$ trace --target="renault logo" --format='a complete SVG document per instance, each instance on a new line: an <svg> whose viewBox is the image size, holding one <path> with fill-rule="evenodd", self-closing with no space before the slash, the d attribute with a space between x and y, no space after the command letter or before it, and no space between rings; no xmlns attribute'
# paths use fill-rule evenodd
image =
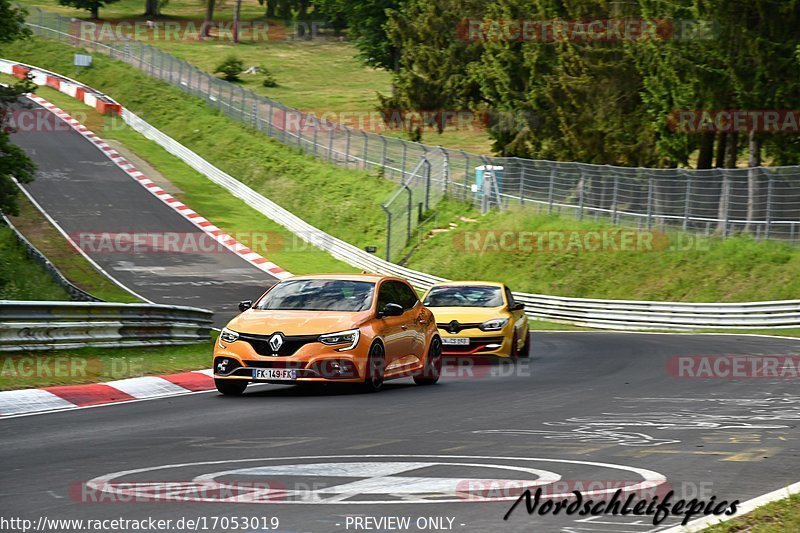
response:
<svg viewBox="0 0 800 533"><path fill-rule="evenodd" d="M284 342L282 335L280 333L276 333L268 341L271 348L273 352L278 352Z"/></svg>
<svg viewBox="0 0 800 533"><path fill-rule="evenodd" d="M447 331L452 334L457 334L460 330L460 325L458 321L456 320L452 320L448 325Z"/></svg>

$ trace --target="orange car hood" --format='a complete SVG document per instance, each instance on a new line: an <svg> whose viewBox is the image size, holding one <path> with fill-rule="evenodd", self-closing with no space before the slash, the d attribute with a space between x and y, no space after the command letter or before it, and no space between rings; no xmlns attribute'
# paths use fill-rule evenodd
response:
<svg viewBox="0 0 800 533"><path fill-rule="evenodd" d="M481 323L488 320L508 316L507 310L503 307L492 307L488 308L478 307L429 307L430 311L434 314L437 323L448 323L455 319L461 323Z"/></svg>
<svg viewBox="0 0 800 533"><path fill-rule="evenodd" d="M262 334L270 334L276 332L281 332L286 335L303 335L331 333L355 328L367 321L371 315L371 311L353 312L274 310L264 310L250 309L235 318L228 324L227 328L241 333Z"/></svg>

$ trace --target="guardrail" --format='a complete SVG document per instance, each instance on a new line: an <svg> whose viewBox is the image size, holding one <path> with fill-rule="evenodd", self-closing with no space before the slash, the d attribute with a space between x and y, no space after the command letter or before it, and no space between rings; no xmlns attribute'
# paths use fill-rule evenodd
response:
<svg viewBox="0 0 800 533"><path fill-rule="evenodd" d="M213 313L207 310L191 307L148 304L130 304L87 302L16 301L0 300L0 352L77 348L93 346L98 347L136 347L160 345L177 345L209 342Z"/></svg>
<svg viewBox="0 0 800 533"><path fill-rule="evenodd" d="M526 305L526 313L532 318L567 324L604 329L626 330L767 329L800 328L800 300L735 303L695 303L573 298L514 292L515 298ZM166 150L270 219L283 226L306 242L357 268L381 274L398 276L407 279L417 288L423 290L446 279L397 265L379 258L318 229L213 165L194 152L123 107L120 112L123 119L130 127ZM56 74L40 69L35 69L52 76Z"/></svg>
<svg viewBox="0 0 800 533"><path fill-rule="evenodd" d="M27 239L0 210L0 224L5 224L12 232L16 239L25 249L28 257L43 267L57 284L67 291L72 301L82 301L101 302L102 300L76 286L65 277L58 268L49 261L46 256Z"/></svg>

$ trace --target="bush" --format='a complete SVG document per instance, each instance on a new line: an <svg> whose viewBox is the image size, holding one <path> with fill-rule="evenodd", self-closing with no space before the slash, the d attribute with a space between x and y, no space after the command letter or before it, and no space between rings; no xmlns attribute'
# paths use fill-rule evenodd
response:
<svg viewBox="0 0 800 533"><path fill-rule="evenodd" d="M266 70L265 75L262 84L265 87L276 87L279 85L278 84L272 73Z"/></svg>
<svg viewBox="0 0 800 533"><path fill-rule="evenodd" d="M230 55L221 63L217 67L214 72L215 74L222 73L225 80L230 81L239 81L239 77L244 70L244 65L243 61L234 55Z"/></svg>
<svg viewBox="0 0 800 533"><path fill-rule="evenodd" d="M271 87L277 87L278 83L273 74L268 68L262 66L260 69L264 76L262 83L263 86L268 88Z"/></svg>

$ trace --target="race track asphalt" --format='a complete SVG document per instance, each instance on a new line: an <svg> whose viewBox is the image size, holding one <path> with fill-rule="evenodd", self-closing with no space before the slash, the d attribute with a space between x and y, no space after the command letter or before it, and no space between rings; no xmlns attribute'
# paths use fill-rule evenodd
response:
<svg viewBox="0 0 800 533"><path fill-rule="evenodd" d="M53 219L78 243L82 234L134 234L177 235L183 251L129 252L118 246L113 252L99 244L82 246L85 252L105 270L124 285L155 303L211 308L215 313L215 325L222 326L239 311L235 308L240 300L254 300L277 280L255 267L237 255L221 247L209 253L195 253L194 242L205 246L211 239L194 225L150 193L118 167L90 142L61 122L62 128L32 128L12 134L12 141L23 148L38 166L36 180L24 187ZM48 117L48 125L60 120L33 102L25 102Z"/></svg>
<svg viewBox="0 0 800 533"><path fill-rule="evenodd" d="M510 480L552 479L555 474L571 488L594 480L605 487L653 476L619 468L646 469L666 477L666 486L689 499L694 496L743 501L798 480L800 400L796 379L696 379L674 376L674 356L757 354L797 354L800 341L754 337L541 332L534 334L531 357L512 364L449 368L439 385L421 388L408 381L390 382L380 394L360 394L346 388L306 389L277 385L252 386L243 397L231 398L209 393L2 420L0 503L4 515L32 518L148 518L279 517L279 531L324 533L367 530L347 527L349 517L452 517L453 529L408 528L402 531L521 532L642 532L655 530L650 517L528 517L521 508L503 522L511 502L478 502L477 497L498 495L464 487L471 479L479 487L510 487ZM120 502L124 497L112 494L104 503L92 503L100 492L76 488L84 481L113 474L106 482L147 482L150 491L166 482L206 482L213 477L245 492L259 481L277 490L259 503L204 501ZM189 498L219 499L217 492L189 492ZM256 526L245 531L271 531Z"/></svg>

